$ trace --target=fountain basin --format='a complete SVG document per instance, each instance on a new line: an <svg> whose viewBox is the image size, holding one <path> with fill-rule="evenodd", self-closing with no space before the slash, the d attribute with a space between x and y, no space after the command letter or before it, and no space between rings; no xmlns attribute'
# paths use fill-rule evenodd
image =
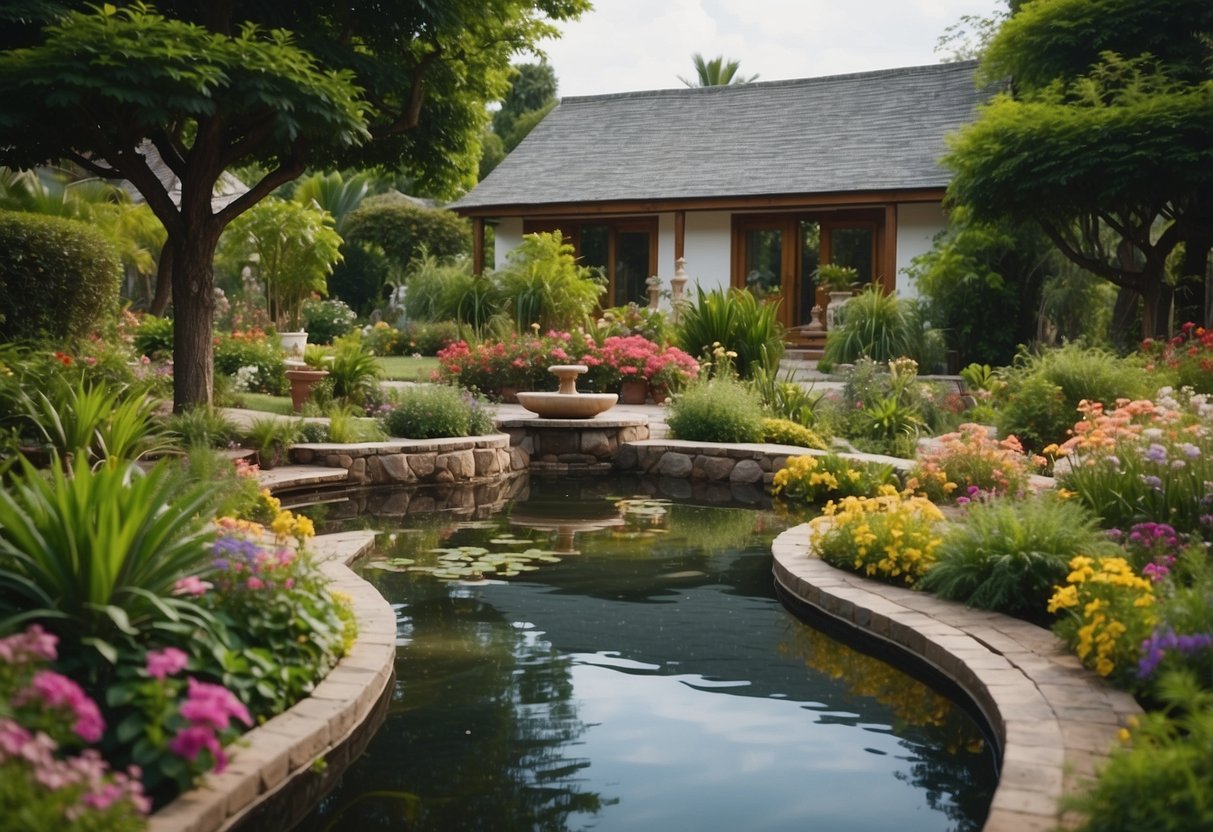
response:
<svg viewBox="0 0 1213 832"><path fill-rule="evenodd" d="M617 394L610 393L592 394L525 391L517 394L519 404L527 410L536 414L541 418L558 419L591 419L613 407L617 401Z"/></svg>

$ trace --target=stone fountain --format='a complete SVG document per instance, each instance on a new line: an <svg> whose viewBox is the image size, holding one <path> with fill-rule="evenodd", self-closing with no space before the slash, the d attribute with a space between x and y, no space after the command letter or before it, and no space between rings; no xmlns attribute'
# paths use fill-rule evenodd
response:
<svg viewBox="0 0 1213 832"><path fill-rule="evenodd" d="M556 365L549 367L549 371L559 379L559 388L557 392L540 392L530 391L517 393L518 402L522 407L544 419L591 419L614 406L617 401L617 395L612 393L584 394L576 390L576 377L589 371L585 364L572 365Z"/></svg>

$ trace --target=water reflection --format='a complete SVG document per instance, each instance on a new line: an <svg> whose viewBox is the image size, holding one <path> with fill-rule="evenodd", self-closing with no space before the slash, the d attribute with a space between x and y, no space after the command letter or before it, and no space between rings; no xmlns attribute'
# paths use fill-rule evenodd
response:
<svg viewBox="0 0 1213 832"><path fill-rule="evenodd" d="M445 583L419 573L367 572L398 608L401 638L393 712L367 753L302 827L307 830L802 830L964 830L980 828L993 788L993 760L976 726L944 697L883 663L849 649L796 620L773 598L768 541L788 522L766 512L640 501L619 505L627 486L600 486L586 517L599 527L576 531L563 560L504 582ZM397 538L395 557L410 540L418 548L484 546L508 532L548 548L562 532L551 516L578 517L573 482L532 486L533 497L495 524L441 522Z"/></svg>

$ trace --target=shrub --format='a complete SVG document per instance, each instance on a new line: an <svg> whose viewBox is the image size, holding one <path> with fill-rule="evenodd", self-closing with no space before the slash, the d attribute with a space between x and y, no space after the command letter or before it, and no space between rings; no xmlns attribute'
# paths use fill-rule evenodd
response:
<svg viewBox="0 0 1213 832"><path fill-rule="evenodd" d="M280 346L266 337L264 333L255 331L221 334L216 337L214 347L214 363L215 371L230 377L241 392L259 392L274 395L285 395L288 389L285 373L285 355Z"/></svg>
<svg viewBox="0 0 1213 832"><path fill-rule="evenodd" d="M464 287L476 281L471 272L471 261L464 256L443 260L425 251L414 258L404 276L405 294L403 302L405 313L411 321L433 321L451 318L459 318L458 313L460 292L454 291L453 287ZM491 285L487 280L482 282L486 289L490 289Z"/></svg>
<svg viewBox="0 0 1213 832"><path fill-rule="evenodd" d="M758 301L750 291L738 289L705 291L699 286L696 303L683 308L675 334L676 344L689 354L711 361L712 352L717 345L735 354L735 369L742 378L750 378L759 366L768 373L776 372L784 351L784 330L777 317L777 304Z"/></svg>
<svg viewBox="0 0 1213 832"><path fill-rule="evenodd" d="M1015 364L1004 376L1007 386L998 424L1001 435L1016 435L1029 450L1064 441L1074 423L1078 406L1083 400L1111 404L1120 398L1139 399L1153 391L1149 376L1139 364L1123 359L1103 350L1069 344L1034 355L1024 352L1017 357Z"/></svg>
<svg viewBox="0 0 1213 832"><path fill-rule="evenodd" d="M985 427L977 424L964 424L955 432L941 436L936 445L919 453L919 458L906 483L908 491L922 494L937 503L956 501L961 504L988 496L1019 495L1027 486L1033 465L1014 436L998 441L989 436Z"/></svg>
<svg viewBox="0 0 1213 832"><path fill-rule="evenodd" d="M396 354L407 354L418 353L424 356L435 356L442 350L459 339L459 325L452 320L427 322L420 321L408 323L401 335Z"/></svg>
<svg viewBox="0 0 1213 832"><path fill-rule="evenodd" d="M346 241L340 247L341 261L334 265L328 280L328 289L331 296L345 302L360 315L369 315L384 299L384 290L390 276L390 270L386 257L378 250Z"/></svg>
<svg viewBox="0 0 1213 832"><path fill-rule="evenodd" d="M348 305L340 300L330 300L308 299L302 303L303 328L308 332L308 342L312 344L331 344L335 338L345 335L353 330L357 315Z"/></svg>
<svg viewBox="0 0 1213 832"><path fill-rule="evenodd" d="M374 356L363 348L360 333L355 332L335 340L332 358L325 366L329 373L328 381L332 383L332 394L336 398L350 404L361 405L376 398L379 380L382 376L382 370Z"/></svg>
<svg viewBox="0 0 1213 832"><path fill-rule="evenodd" d="M740 382L727 376L719 376L708 381L692 386L672 400L667 421L672 436L678 439L695 441L741 443L761 441L763 414L758 396Z"/></svg>
<svg viewBox="0 0 1213 832"><path fill-rule="evenodd" d="M1141 352L1146 361L1146 371L1166 377L1169 385L1176 388L1191 387L1196 393L1213 394L1213 332L1187 321L1176 335L1164 341L1146 340L1141 345Z"/></svg>
<svg viewBox="0 0 1213 832"><path fill-rule="evenodd" d="M776 372L770 372L760 367L755 369L749 382L752 388L759 394L765 408L776 417L794 422L807 427L814 427L818 423L815 409L821 398L820 394L812 394L792 378L791 373L785 374L781 379Z"/></svg>
<svg viewBox="0 0 1213 832"><path fill-rule="evenodd" d="M258 464L265 469L270 469L287 460L290 445L298 441L300 425L298 421L269 416L254 419L245 432L246 441L257 450Z"/></svg>
<svg viewBox="0 0 1213 832"><path fill-rule="evenodd" d="M766 443L791 445L822 450L828 449L828 444L812 430L798 423L786 419L764 418L761 423L762 431L762 441Z"/></svg>
<svg viewBox="0 0 1213 832"><path fill-rule="evenodd" d="M57 217L0 211L0 251L4 252L4 264L0 272L0 340L46 339L62 343L84 337L115 312L122 274L119 256L105 236L85 223Z"/></svg>
<svg viewBox="0 0 1213 832"><path fill-rule="evenodd" d="M971 606L1035 618L1042 618L1053 587L1062 583L1071 560L1079 554L1115 554L1116 548L1098 528L1094 517L1080 504L1048 493L1021 501L996 499L988 503L970 503L963 522L949 528L936 552L936 560L920 586L949 599L963 601Z"/></svg>
<svg viewBox="0 0 1213 832"><path fill-rule="evenodd" d="M827 503L821 516L810 522L810 541L822 560L834 566L895 583L912 587L934 563L935 551L941 541L936 528L943 518L937 507L925 498L899 496L891 486L885 486L876 497L844 497L841 501Z"/></svg>
<svg viewBox="0 0 1213 832"><path fill-rule="evenodd" d="M938 333L930 329L920 312L913 304L886 293L878 285L873 285L849 301L843 309L841 323L828 332L822 363L826 365L853 363L863 356L878 362L885 362L898 358L911 358L921 366L934 367L943 357L942 339Z"/></svg>
<svg viewBox="0 0 1213 832"><path fill-rule="evenodd" d="M573 255L574 248L565 242L559 231L524 235L522 243L509 254L506 267L496 274L495 278L504 313L509 316L518 332L523 332L536 323L542 331L568 329L578 325L592 312L606 287L594 269L578 265Z"/></svg>
<svg viewBox="0 0 1213 832"><path fill-rule="evenodd" d="M151 315L146 315L141 318L138 326L133 335L134 340L133 345L136 351L141 355L153 358L171 357L173 350L173 319Z"/></svg>
<svg viewBox="0 0 1213 832"><path fill-rule="evenodd" d="M238 428L218 409L203 405L199 405L174 414L167 420L167 433L176 440L178 444L186 448L200 447L225 448L238 436Z"/></svg>
<svg viewBox="0 0 1213 832"><path fill-rule="evenodd" d="M315 441L324 441L342 444L350 444L384 440L385 435L378 424L373 420L362 417L359 411L348 405L337 405L328 409L325 414L329 421L325 438Z"/></svg>
<svg viewBox="0 0 1213 832"><path fill-rule="evenodd" d="M1071 559L1065 586L1057 588L1048 602L1048 612L1060 612L1061 616L1054 628L1087 667L1125 687L1134 687L1138 682L1138 666L1141 645L1150 634L1157 619L1156 599L1152 582L1134 572L1124 557L1092 557L1081 555Z"/></svg>
<svg viewBox="0 0 1213 832"><path fill-rule="evenodd" d="M385 356L401 354L407 351L404 345L404 340L401 331L383 321L379 321L363 330L363 343L368 352L376 356Z"/></svg>
<svg viewBox="0 0 1213 832"><path fill-rule="evenodd" d="M1068 800L1068 808L1077 809L1085 819L1079 829L1088 832L1181 832L1213 828L1213 806L1208 797L1213 791L1213 757L1207 752L1213 745L1213 696L1191 673L1176 673L1166 676L1160 686L1161 710L1146 714L1130 731L1121 732L1130 745L1114 750L1091 789Z"/></svg>
<svg viewBox="0 0 1213 832"><path fill-rule="evenodd" d="M471 242L470 223L449 210L421 207L399 193L367 197L346 219L343 234L347 241L367 246L375 246L384 252L388 261L397 274L404 274L411 265L411 261L423 250L440 259L468 253Z"/></svg>
<svg viewBox="0 0 1213 832"><path fill-rule="evenodd" d="M785 466L775 473L772 483L772 493L777 496L813 504L846 497L863 497L876 496L884 486L896 486L896 477L892 465L844 459L834 453L821 456L810 455L790 457Z"/></svg>
<svg viewBox="0 0 1213 832"><path fill-rule="evenodd" d="M401 392L392 408L383 419L383 427L390 436L418 439L483 435L493 432L491 417L482 401L453 387L442 385L425 385L409 388Z"/></svg>
<svg viewBox="0 0 1213 832"><path fill-rule="evenodd" d="M89 652L93 666L116 660L121 641L135 635L171 637L185 620L192 628L213 629L213 625L191 601L173 595L178 580L201 571L207 563L211 533L202 514L213 502L215 488L208 483L186 487L165 462L144 474L131 463L105 465L93 470L81 454L68 472L55 465L46 476L24 461L0 496L0 631L6 631L23 618L43 618L54 622L55 630L95 649Z"/></svg>

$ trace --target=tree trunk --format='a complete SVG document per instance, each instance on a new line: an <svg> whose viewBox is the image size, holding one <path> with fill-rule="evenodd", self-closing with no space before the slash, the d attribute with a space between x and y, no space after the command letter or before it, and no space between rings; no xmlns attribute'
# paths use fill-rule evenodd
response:
<svg viewBox="0 0 1213 832"><path fill-rule="evenodd" d="M1171 331L1171 311L1174 289L1159 278L1144 280L1142 319L1142 330L1141 335L1143 339L1150 338L1165 337Z"/></svg>
<svg viewBox="0 0 1213 832"><path fill-rule="evenodd" d="M173 244L171 240L166 240L161 250L157 266L155 292L148 309L150 314L160 316L164 315L171 301L172 293L172 270L173 258L172 254Z"/></svg>
<svg viewBox="0 0 1213 832"><path fill-rule="evenodd" d="M1118 347L1127 350L1133 342L1134 338L1133 328L1136 318L1137 307L1140 300L1140 295L1136 290L1125 287L1120 287L1113 307L1109 336L1110 341Z"/></svg>
<svg viewBox="0 0 1213 832"><path fill-rule="evenodd" d="M214 292L213 258L220 232L218 223L211 221L194 227L179 240L172 241L173 249L171 272L174 303L174 409L178 412L191 406L211 404L213 385L213 326Z"/></svg>

